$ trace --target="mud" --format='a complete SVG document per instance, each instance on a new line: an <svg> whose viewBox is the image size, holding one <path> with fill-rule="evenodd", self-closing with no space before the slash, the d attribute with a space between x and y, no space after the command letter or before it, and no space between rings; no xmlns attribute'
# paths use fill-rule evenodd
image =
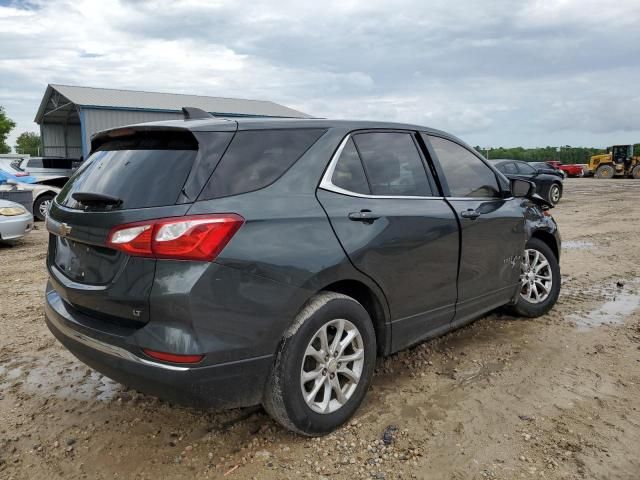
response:
<svg viewBox="0 0 640 480"><path fill-rule="evenodd" d="M493 313L460 330L380 361L371 390L353 422L332 435L316 440L292 435L272 422L260 408L209 413L173 406L119 385L82 365L53 339L43 322L42 295L46 277L44 267L46 236L43 226L15 246L0 246L0 479L122 478L153 479L199 478L258 479L336 478L501 479L536 478L561 479L640 479L640 268L637 261L640 232L640 181L566 179L564 197L553 213L560 224L565 245L561 259L563 289L557 306L543 318L524 320Z"/></svg>

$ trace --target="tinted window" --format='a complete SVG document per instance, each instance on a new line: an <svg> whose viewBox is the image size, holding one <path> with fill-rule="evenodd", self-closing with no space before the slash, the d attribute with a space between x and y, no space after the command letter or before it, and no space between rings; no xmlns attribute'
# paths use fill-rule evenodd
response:
<svg viewBox="0 0 640 480"><path fill-rule="evenodd" d="M72 169L72 160L65 158L42 158L42 165L44 168L59 169Z"/></svg>
<svg viewBox="0 0 640 480"><path fill-rule="evenodd" d="M438 137L428 137L434 149L444 173L450 191L450 195L454 197L500 197L500 191L495 174L490 168L475 155L465 148L451 141Z"/></svg>
<svg viewBox="0 0 640 480"><path fill-rule="evenodd" d="M137 135L104 143L97 152L93 153L65 186L57 198L58 203L73 208L81 207L72 197L73 192L85 192L100 193L115 196L123 200L120 208L124 209L162 206L175 204L196 157L197 153L197 143L190 133L173 134L164 132L160 134Z"/></svg>
<svg viewBox="0 0 640 480"><path fill-rule="evenodd" d="M411 134L407 133L386 132L357 134L353 136L354 141L363 163L372 195L417 196L428 196L432 194L423 163Z"/></svg>
<svg viewBox="0 0 640 480"><path fill-rule="evenodd" d="M536 169L525 163L517 163L517 167L520 173L523 174L528 175L532 175L536 173Z"/></svg>
<svg viewBox="0 0 640 480"><path fill-rule="evenodd" d="M27 163L27 167L30 168L42 168L43 166L43 162L41 158L35 158L33 159L29 159Z"/></svg>
<svg viewBox="0 0 640 480"><path fill-rule="evenodd" d="M361 161L352 139L350 138L343 149L334 171L331 181L334 185L349 191L364 194L370 194L370 190Z"/></svg>
<svg viewBox="0 0 640 480"><path fill-rule="evenodd" d="M201 199L207 199L218 198L258 190L271 184L287 171L318 139L327 130L321 129L290 129L288 130L267 130L241 131L237 132L226 152L201 194Z"/></svg>
<svg viewBox="0 0 640 480"><path fill-rule="evenodd" d="M514 163L512 162L508 162L510 163L505 163L498 166L498 169L502 172L506 174L517 174L518 172L516 167Z"/></svg>

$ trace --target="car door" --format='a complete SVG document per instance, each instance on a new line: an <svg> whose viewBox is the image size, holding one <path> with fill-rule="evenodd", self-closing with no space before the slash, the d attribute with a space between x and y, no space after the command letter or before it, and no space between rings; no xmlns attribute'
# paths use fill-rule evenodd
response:
<svg viewBox="0 0 640 480"><path fill-rule="evenodd" d="M328 216L337 236L353 265L379 285L386 296L392 320L392 349L397 350L448 329L455 312L457 264L459 252L458 224L455 215L437 190L421 152L415 132L405 131L365 131L351 133L342 142L330 163L317 192L317 196Z"/></svg>
<svg viewBox="0 0 640 480"><path fill-rule="evenodd" d="M510 197L499 184L495 171L474 152L453 140L431 135L425 136L432 155L436 160L435 165L448 201L458 216L461 229L461 250L458 283L458 297L453 325L457 326L483 313L506 303L514 296L519 282L520 266L525 244L525 229L522 200Z"/></svg>

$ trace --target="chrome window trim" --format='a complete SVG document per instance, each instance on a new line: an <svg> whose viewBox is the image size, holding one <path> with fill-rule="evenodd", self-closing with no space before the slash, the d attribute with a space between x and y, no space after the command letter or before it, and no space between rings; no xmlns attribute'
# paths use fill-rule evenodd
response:
<svg viewBox="0 0 640 480"><path fill-rule="evenodd" d="M411 196L389 195L381 195L363 194L344 189L333 184L331 180L333 176L338 161L347 143L351 138L352 134L348 134L342 141L332 157L319 185L319 188L336 193L354 197L370 199L397 199L420 200L432 200L437 199L441 200L445 197L437 196Z"/></svg>

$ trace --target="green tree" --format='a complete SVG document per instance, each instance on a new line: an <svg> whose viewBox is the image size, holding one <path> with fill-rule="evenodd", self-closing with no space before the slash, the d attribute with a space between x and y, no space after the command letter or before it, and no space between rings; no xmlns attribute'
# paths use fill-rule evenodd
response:
<svg viewBox="0 0 640 480"><path fill-rule="evenodd" d="M33 132L23 132L17 137L16 142L15 149L16 153L27 154L34 156L39 154L40 142L40 136Z"/></svg>
<svg viewBox="0 0 640 480"><path fill-rule="evenodd" d="M8 136L11 131L16 126L15 122L8 117L5 112L3 107L0 105L0 154L11 153L11 148L6 142Z"/></svg>

